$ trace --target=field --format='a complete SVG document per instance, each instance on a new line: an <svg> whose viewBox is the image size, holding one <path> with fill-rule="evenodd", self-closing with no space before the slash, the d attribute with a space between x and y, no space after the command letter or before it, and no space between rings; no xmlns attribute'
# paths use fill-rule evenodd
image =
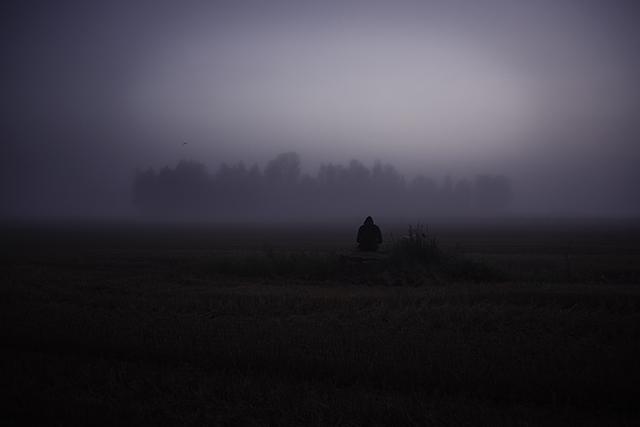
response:
<svg viewBox="0 0 640 427"><path fill-rule="evenodd" d="M352 251L356 226L303 225L287 226L96 224L7 224L3 227L0 313L3 425L388 425L639 425L640 419L640 224L634 221L513 220L498 222L433 224L427 232L436 238L440 258L424 263L406 262L401 258L361 259ZM382 225L388 242L382 252L392 255L407 227Z"/></svg>

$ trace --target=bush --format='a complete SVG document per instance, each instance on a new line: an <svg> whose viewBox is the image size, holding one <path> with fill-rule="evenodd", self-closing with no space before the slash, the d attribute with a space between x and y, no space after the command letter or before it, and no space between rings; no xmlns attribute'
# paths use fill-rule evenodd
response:
<svg viewBox="0 0 640 427"><path fill-rule="evenodd" d="M349 255L342 255L334 253L277 251L265 246L262 253L251 253L219 256L211 259L207 269L208 274L271 279L282 278L306 280L333 280L360 283L370 283L419 284L435 281L492 281L504 279L502 274L494 268L483 262L469 258L460 253L442 250L436 238L429 233L426 225L409 226L407 234L392 242L388 254L382 253L375 257L363 257L359 254Z"/></svg>
<svg viewBox="0 0 640 427"><path fill-rule="evenodd" d="M388 264L388 269L400 272L405 276L415 276L414 278L422 276L447 278L452 280L475 281L495 281L504 280L504 274L483 262L469 258L456 251L446 251L441 248L436 238L429 233L426 226L418 224L417 226L409 226L408 234L392 242Z"/></svg>
<svg viewBox="0 0 640 427"><path fill-rule="evenodd" d="M391 249L390 260L392 264L399 265L417 265L428 266L438 263L442 258L442 253L436 239L428 234L428 228L419 224L416 227L409 226L408 234L397 240L393 241Z"/></svg>

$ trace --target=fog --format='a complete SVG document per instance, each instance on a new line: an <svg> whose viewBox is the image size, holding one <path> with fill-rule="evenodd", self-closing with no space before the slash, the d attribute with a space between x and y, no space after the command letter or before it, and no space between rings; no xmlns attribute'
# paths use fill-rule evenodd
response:
<svg viewBox="0 0 640 427"><path fill-rule="evenodd" d="M640 13L632 1L380 1L368 2L275 0L270 2L236 1L23 2L6 8L1 18L3 63L1 104L0 215L13 218L72 217L288 218L316 213L318 218L383 214L396 217L541 215L546 216L637 216L640 212L640 145L640 84L640 31L636 26ZM366 180L353 187L321 183L329 165L348 170L354 158L372 177L376 164L391 166L401 187L380 188L386 180ZM283 190L267 178L270 160L295 151L300 173L288 180L296 189ZM184 182L170 190L163 184L141 191L140 177L176 177L181 164L200 170L201 193ZM241 163L248 174L254 164L260 185L233 186L218 178ZM502 196L486 196L487 177L502 182ZM457 199L444 195L460 182L467 196ZM414 185L424 177L430 190ZM254 194L240 202L236 194Z"/></svg>

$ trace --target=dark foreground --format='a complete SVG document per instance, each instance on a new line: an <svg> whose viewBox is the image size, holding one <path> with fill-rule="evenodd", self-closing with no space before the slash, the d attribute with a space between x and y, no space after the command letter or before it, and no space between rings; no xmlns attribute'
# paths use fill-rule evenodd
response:
<svg viewBox="0 0 640 427"><path fill-rule="evenodd" d="M306 275L294 266L300 258L283 258L272 254L311 251L305 262L332 251L349 251L353 235L343 238L344 229L322 230L310 235L297 230L206 228L111 227L13 226L4 230L0 299L4 425L616 425L639 425L640 409L637 387L640 381L640 238L635 224L599 223L566 228L543 224L527 226L455 226L441 228L442 244L496 270L500 274L465 279L424 271L401 274L396 271L341 275L343 270L319 269Z"/></svg>

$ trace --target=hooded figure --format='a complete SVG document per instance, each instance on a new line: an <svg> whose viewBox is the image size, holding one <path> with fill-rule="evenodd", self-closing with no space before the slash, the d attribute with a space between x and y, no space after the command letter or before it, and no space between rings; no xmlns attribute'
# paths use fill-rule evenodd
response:
<svg viewBox="0 0 640 427"><path fill-rule="evenodd" d="M368 216L365 220L363 225L359 227L357 238L357 242L359 245L359 249L365 251L377 251L378 245L382 243L382 237L380 228L376 225L375 225L371 216Z"/></svg>

